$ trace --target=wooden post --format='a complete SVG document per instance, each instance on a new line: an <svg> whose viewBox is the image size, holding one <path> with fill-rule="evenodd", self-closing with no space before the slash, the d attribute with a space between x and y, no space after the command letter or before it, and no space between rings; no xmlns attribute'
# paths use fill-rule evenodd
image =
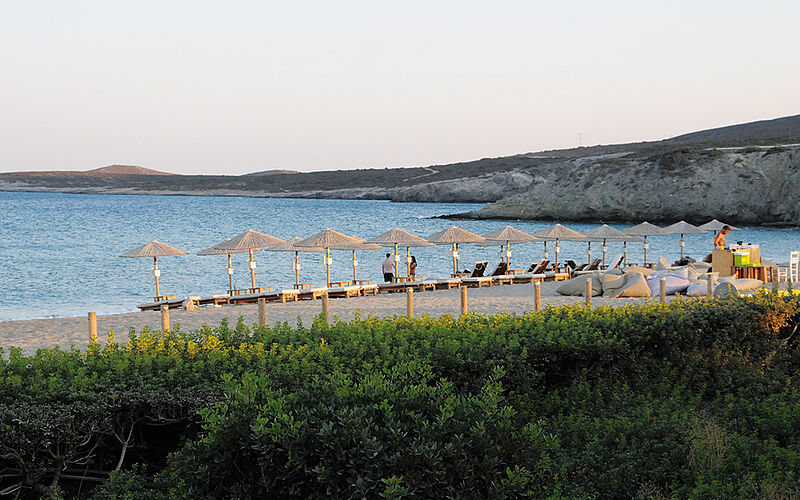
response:
<svg viewBox="0 0 800 500"><path fill-rule="evenodd" d="M328 294L327 292L323 294L322 299L322 303L323 315L326 322L326 324L330 324L329 298Z"/></svg>
<svg viewBox="0 0 800 500"><path fill-rule="evenodd" d="M713 276L710 272L706 274L707 280L707 296L710 298L714 297L713 296Z"/></svg>
<svg viewBox="0 0 800 500"><path fill-rule="evenodd" d="M461 305L461 314L463 315L467 314L468 310L467 297L467 288L466 286L462 286L460 287Z"/></svg>
<svg viewBox="0 0 800 500"><path fill-rule="evenodd" d="M541 283L538 281L534 283L535 297L535 311L537 312L541 311Z"/></svg>
<svg viewBox="0 0 800 500"><path fill-rule="evenodd" d="M89 326L90 342L92 343L97 343L97 327L96 312L88 312L88 319Z"/></svg>
<svg viewBox="0 0 800 500"><path fill-rule="evenodd" d="M266 326L266 301L264 297L260 297L258 300L259 323L260 326Z"/></svg>
<svg viewBox="0 0 800 500"><path fill-rule="evenodd" d="M255 276L254 278L255 266L254 268L255 262L253 256L253 249L249 249L249 261L251 276L251 288L255 289Z"/></svg>
<svg viewBox="0 0 800 500"><path fill-rule="evenodd" d="M407 288L407 316L413 319L414 315L414 293L412 288Z"/></svg>
<svg viewBox="0 0 800 500"><path fill-rule="evenodd" d="M592 277L588 276L586 280L585 295L585 303L587 307L591 308L592 304Z"/></svg>
<svg viewBox="0 0 800 500"><path fill-rule="evenodd" d="M159 279L160 271L158 267L157 260L157 256L154 256L154 263L153 274L155 279L156 299L156 300L160 300L160 294Z"/></svg>
<svg viewBox="0 0 800 500"><path fill-rule="evenodd" d="M165 304L161 306L161 310L162 330L164 332L169 332L170 328L169 307Z"/></svg>
<svg viewBox="0 0 800 500"><path fill-rule="evenodd" d="M666 302L666 277L662 276L659 280L660 284L660 303L663 303L662 304Z"/></svg>

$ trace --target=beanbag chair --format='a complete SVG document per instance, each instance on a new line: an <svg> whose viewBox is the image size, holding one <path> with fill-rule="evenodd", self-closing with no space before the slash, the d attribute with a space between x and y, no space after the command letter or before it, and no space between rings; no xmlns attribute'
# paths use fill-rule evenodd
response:
<svg viewBox="0 0 800 500"><path fill-rule="evenodd" d="M654 269L644 268L645 267L631 266L633 267L626 268L623 273L639 273L644 275L648 275L656 271L652 270Z"/></svg>
<svg viewBox="0 0 800 500"><path fill-rule="evenodd" d="M625 284L621 287L613 291L611 295L607 295L614 298L639 297L648 297L652 296L650 289L647 285L644 275L639 273L631 273L624 276Z"/></svg>
<svg viewBox="0 0 800 500"><path fill-rule="evenodd" d="M688 269L684 269L679 271L664 273L657 272L647 276L646 278L647 284L650 289L653 296L657 296L660 295L660 280L663 276L666 280L666 295L672 295L685 292L691 284L688 278Z"/></svg>
<svg viewBox="0 0 800 500"><path fill-rule="evenodd" d="M619 275L615 275L607 273L599 277L602 287L603 296L609 296L613 297L625 284L627 275L623 274Z"/></svg>
<svg viewBox="0 0 800 500"><path fill-rule="evenodd" d="M740 291L747 290L752 290L756 289L760 287L764 284L762 281L757 279L739 278L731 281L734 286Z"/></svg>
<svg viewBox="0 0 800 500"><path fill-rule="evenodd" d="M593 275L584 275L573 278L562 283L556 290L557 293L567 296L583 296L586 288L586 279L590 276L592 277L592 296L598 296L602 294L602 285L599 276Z"/></svg>
<svg viewBox="0 0 800 500"><path fill-rule="evenodd" d="M661 255L658 262L655 267L656 270L671 270L672 268L665 259Z"/></svg>
<svg viewBox="0 0 800 500"><path fill-rule="evenodd" d="M705 272L709 270L712 266L711 264L704 262L695 262L689 265L689 267L692 267L701 272Z"/></svg>
<svg viewBox="0 0 800 500"><path fill-rule="evenodd" d="M707 282L697 283L691 283L684 293L685 295L690 296L704 296L708 294L707 286Z"/></svg>

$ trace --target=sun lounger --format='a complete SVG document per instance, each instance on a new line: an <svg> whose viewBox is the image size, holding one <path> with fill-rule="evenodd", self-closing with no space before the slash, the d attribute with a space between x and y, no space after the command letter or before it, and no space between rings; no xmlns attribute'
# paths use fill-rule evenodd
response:
<svg viewBox="0 0 800 500"><path fill-rule="evenodd" d="M369 295L376 295L379 293L379 289L377 284L366 284L361 286L360 295L364 296Z"/></svg>
<svg viewBox="0 0 800 500"><path fill-rule="evenodd" d="M331 298L347 298L359 295L361 290L361 286L354 286L346 286L332 287L327 289L328 296Z"/></svg>
<svg viewBox="0 0 800 500"><path fill-rule="evenodd" d="M466 270L462 273L458 273L452 277L456 278L461 278L468 277L472 278L484 276L485 271L488 264L485 260L481 262L477 262L471 272Z"/></svg>
<svg viewBox="0 0 800 500"><path fill-rule="evenodd" d="M298 299L305 300L305 299L314 300L322 297L327 290L327 288L312 287L314 288L305 288L297 291Z"/></svg>
<svg viewBox="0 0 800 500"><path fill-rule="evenodd" d="M532 283L538 281L540 282L545 280L546 277L544 273L540 273L536 274L532 273L525 273L523 274L513 275L513 284L528 283Z"/></svg>
<svg viewBox="0 0 800 500"><path fill-rule="evenodd" d="M489 276L485 276L483 277L475 277L461 278L461 283L466 286L472 288L476 287L479 288L483 286L492 286L493 278Z"/></svg>
<svg viewBox="0 0 800 500"><path fill-rule="evenodd" d="M137 305L137 306L141 311L156 310L160 310L162 305L166 305L169 309L173 309L181 307L184 305L185 298L172 298L172 299L149 302Z"/></svg>
<svg viewBox="0 0 800 500"><path fill-rule="evenodd" d="M616 269L620 267L624 258L624 254L618 254L616 258L609 262L609 265L605 268L608 269Z"/></svg>
<svg viewBox="0 0 800 500"><path fill-rule="evenodd" d="M207 297L201 297L199 300L199 305L212 305L216 307L230 303L229 302L229 295L225 294L218 294Z"/></svg>
<svg viewBox="0 0 800 500"><path fill-rule="evenodd" d="M388 283L380 283L377 285L378 289L378 293L390 293L403 292L412 284L404 282L390 282Z"/></svg>
<svg viewBox="0 0 800 500"><path fill-rule="evenodd" d="M540 274L544 272L550 262L548 259L542 259L539 263L533 264L526 270L526 274Z"/></svg>
<svg viewBox="0 0 800 500"><path fill-rule="evenodd" d="M289 298L295 302L299 300L298 296L299 294L298 290L294 289L283 289L270 293L266 294L265 299L268 301L279 301L284 304Z"/></svg>
<svg viewBox="0 0 800 500"><path fill-rule="evenodd" d="M258 298L266 298L268 294L266 293L252 293L250 294L243 294L231 296L229 299L229 303L234 304L241 304L254 303L258 302Z"/></svg>
<svg viewBox="0 0 800 500"><path fill-rule="evenodd" d="M513 284L515 275L511 274L506 274L502 275L491 276L493 281L492 284L495 285Z"/></svg>
<svg viewBox="0 0 800 500"><path fill-rule="evenodd" d="M408 283L407 288L411 288L415 291L424 291L429 290L433 291L436 287L436 280L425 280L423 281L416 281Z"/></svg>
<svg viewBox="0 0 800 500"><path fill-rule="evenodd" d="M435 289L439 290L440 289L449 289L459 287L461 283L461 279L457 278L447 278L441 279L433 280L435 284Z"/></svg>
<svg viewBox="0 0 800 500"><path fill-rule="evenodd" d="M602 259L598 258L593 261L590 265L581 270L577 270L572 273L574 276L578 276L588 274L598 270Z"/></svg>
<svg viewBox="0 0 800 500"><path fill-rule="evenodd" d="M545 275L545 281L564 281L570 279L570 273L566 272L561 272L549 271L544 273Z"/></svg>
<svg viewBox="0 0 800 500"><path fill-rule="evenodd" d="M504 261L500 262L490 276L499 276L508 274L508 263Z"/></svg>

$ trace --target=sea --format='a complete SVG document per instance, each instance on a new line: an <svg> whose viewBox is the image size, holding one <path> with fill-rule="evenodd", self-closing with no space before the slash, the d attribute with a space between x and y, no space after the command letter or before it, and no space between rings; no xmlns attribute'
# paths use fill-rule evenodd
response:
<svg viewBox="0 0 800 500"><path fill-rule="evenodd" d="M197 252L251 228L286 240L294 236L306 237L327 228L368 239L397 226L424 237L455 224L480 235L509 224L529 233L548 227L554 222L446 220L435 217L478 209L481 204L429 203L397 203L385 201L179 196L110 195L0 192L0 320L11 320L85 315L89 311L105 314L135 311L137 304L154 299L153 261L148 258L119 258L122 253L155 239L186 251L190 255L159 258L161 293L181 296L223 293L228 289L227 256L197 256ZM760 245L763 257L786 263L791 250L800 249L800 229L744 226L728 235L728 242L742 241ZM295 279L293 268L294 252L256 252L256 285L291 289ZM417 274L427 277L445 277L453 270L449 246L411 249L418 262ZM476 261L487 260L491 269L501 260L500 246L461 245L460 268L470 270ZM357 251L358 279L382 280L381 263L387 250ZM322 285L326 281L322 253L300 253L301 281ZM649 238L648 262L663 256L671 263L680 256L679 235ZM512 245L512 268L524 268L543 257L543 242ZM331 277L333 281L353 279L352 251L332 250L333 263ZM699 261L711 251L713 234L686 235L685 254ZM251 285L247 253L233 255L234 285L243 289ZM559 259L587 260L587 243L562 241ZM641 243L628 243L628 260L642 263ZM608 259L622 252L622 243L608 242ZM603 221L592 224L564 222L568 227L583 232ZM600 257L600 243L592 243L592 257ZM547 245L552 260L553 242ZM622 230L630 225L613 225Z"/></svg>

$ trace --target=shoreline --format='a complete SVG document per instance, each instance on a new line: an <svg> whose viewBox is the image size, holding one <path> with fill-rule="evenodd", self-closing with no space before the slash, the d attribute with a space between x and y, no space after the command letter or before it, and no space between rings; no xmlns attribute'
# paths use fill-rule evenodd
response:
<svg viewBox="0 0 800 500"><path fill-rule="evenodd" d="M0 345L7 353L9 347L20 347L27 353L34 353L37 349L52 347L68 348L72 346L82 349L89 345L88 320L86 316L0 321ZM468 289L468 310L479 314L524 313L534 309L534 286L530 284L517 284ZM406 293L393 293L374 296L330 299L331 317L348 322L358 315L365 316L371 314L381 317L406 315ZM179 324L182 331L196 330L205 325L216 327L226 317L234 326L240 317L248 324L256 324L258 320L258 306L253 304L214 307L206 306L193 311L176 309L170 310L171 325ZM110 331L114 331L114 339L119 342L127 341L130 327L138 332L147 327L153 330L161 330L161 314L157 310L103 315L97 315L98 341L105 344ZM322 311L322 300L305 300L307 301L267 304L267 324L286 323L293 325L299 321L308 326ZM448 314L455 316L460 315L460 290L455 288L450 290L428 291L414 294L416 316L440 316ZM584 297L559 295L554 291L562 282L546 282L541 285L542 307L585 303ZM611 299L600 296L592 299L592 307L607 305L615 307L631 304L645 304L654 298ZM668 301L676 297L669 296Z"/></svg>

